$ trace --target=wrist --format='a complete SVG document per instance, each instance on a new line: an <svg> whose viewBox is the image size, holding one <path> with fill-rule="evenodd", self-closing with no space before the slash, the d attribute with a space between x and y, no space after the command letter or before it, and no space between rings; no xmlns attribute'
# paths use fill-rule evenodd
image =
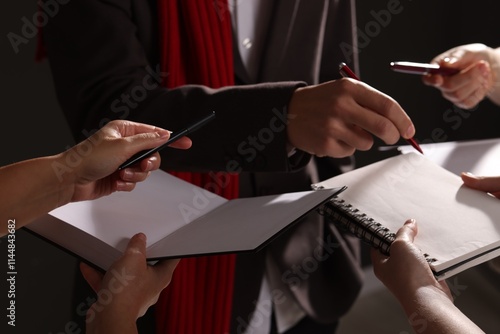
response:
<svg viewBox="0 0 500 334"><path fill-rule="evenodd" d="M304 87L298 87L293 93L288 105L287 124L287 129L286 127L287 135L287 152L290 153L290 149L298 147L300 133L299 129L300 127L300 123L302 123L301 111L308 108L303 104L308 102L307 98L302 97L308 89L308 85Z"/></svg>
<svg viewBox="0 0 500 334"><path fill-rule="evenodd" d="M439 287L434 285L427 285L425 286L421 286L417 288L407 287L399 293L395 293L395 297L399 300L403 308L408 315L412 313L421 306L430 304L434 302L449 303L453 304L451 297Z"/></svg>
<svg viewBox="0 0 500 334"><path fill-rule="evenodd" d="M78 160L74 160L70 152L73 149L69 149L69 150L51 157L51 166L57 178L58 183L59 187L58 192L59 193L58 200L58 206L64 205L70 202L73 197L75 191L75 187L77 180L75 169L77 168L80 163Z"/></svg>
<svg viewBox="0 0 500 334"><path fill-rule="evenodd" d="M137 329L136 324L137 318L130 315L122 308L114 306L119 303L112 302L105 306L98 301L91 306L87 312L86 325L87 329L86 334L98 334L103 333L108 334L121 333L119 334L128 333L137 333Z"/></svg>

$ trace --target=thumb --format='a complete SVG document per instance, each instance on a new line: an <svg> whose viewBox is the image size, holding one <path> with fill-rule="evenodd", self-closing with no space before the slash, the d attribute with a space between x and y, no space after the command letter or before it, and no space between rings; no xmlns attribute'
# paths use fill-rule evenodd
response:
<svg viewBox="0 0 500 334"><path fill-rule="evenodd" d="M413 243L414 239L418 232L418 228L415 219L408 219L404 224L396 233L395 240L403 240L408 242ZM371 258L373 263L383 263L387 260L387 256L382 254L378 249L372 247L371 252Z"/></svg>
<svg viewBox="0 0 500 334"><path fill-rule="evenodd" d="M484 57L480 53L472 52L466 50L460 49L451 52L444 56L445 57L440 57L437 61L440 66L454 68L461 70L465 69L470 66L477 62L481 61Z"/></svg>
<svg viewBox="0 0 500 334"><path fill-rule="evenodd" d="M397 232L396 235L396 239L401 239L413 243L414 239L418 232L418 228L417 225L416 220L412 219L408 219L404 224Z"/></svg>
<svg viewBox="0 0 500 334"><path fill-rule="evenodd" d="M146 257L146 235L142 233L139 233L135 235L129 240L125 253L126 255L130 255L139 254L144 257Z"/></svg>

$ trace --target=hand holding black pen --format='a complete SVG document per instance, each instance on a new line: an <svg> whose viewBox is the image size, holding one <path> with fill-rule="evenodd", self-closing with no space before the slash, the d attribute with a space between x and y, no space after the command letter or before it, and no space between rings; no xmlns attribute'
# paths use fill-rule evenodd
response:
<svg viewBox="0 0 500 334"><path fill-rule="evenodd" d="M179 131L172 133L168 141L162 145L152 149L139 152L133 156L121 165L119 166L118 170L122 170L146 158L168 146L176 141L181 138L195 131L205 125L210 121L215 118L215 110L213 112L201 119L189 125L185 128Z"/></svg>

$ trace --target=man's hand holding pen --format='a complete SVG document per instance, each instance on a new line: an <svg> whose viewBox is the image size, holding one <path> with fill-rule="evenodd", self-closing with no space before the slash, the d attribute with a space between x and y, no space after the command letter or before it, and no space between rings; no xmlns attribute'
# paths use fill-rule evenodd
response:
<svg viewBox="0 0 500 334"><path fill-rule="evenodd" d="M394 144L402 137L406 139L412 138L415 133L415 128L410 118L395 100L368 85L354 79L342 79L317 85L299 88L295 92L289 104L289 112L288 137L290 144L299 149L318 156L344 157L351 155L357 150L369 150L373 144L373 135L381 139L387 144Z"/></svg>

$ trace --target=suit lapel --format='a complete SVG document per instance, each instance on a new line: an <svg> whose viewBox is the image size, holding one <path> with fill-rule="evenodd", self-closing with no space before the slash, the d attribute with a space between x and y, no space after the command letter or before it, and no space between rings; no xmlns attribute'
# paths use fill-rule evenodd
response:
<svg viewBox="0 0 500 334"><path fill-rule="evenodd" d="M318 81L318 76L323 44L323 36L326 23L329 0L316 1L294 0L277 0L273 12L269 32L263 54L261 65L260 81L297 80L304 80L311 84Z"/></svg>

